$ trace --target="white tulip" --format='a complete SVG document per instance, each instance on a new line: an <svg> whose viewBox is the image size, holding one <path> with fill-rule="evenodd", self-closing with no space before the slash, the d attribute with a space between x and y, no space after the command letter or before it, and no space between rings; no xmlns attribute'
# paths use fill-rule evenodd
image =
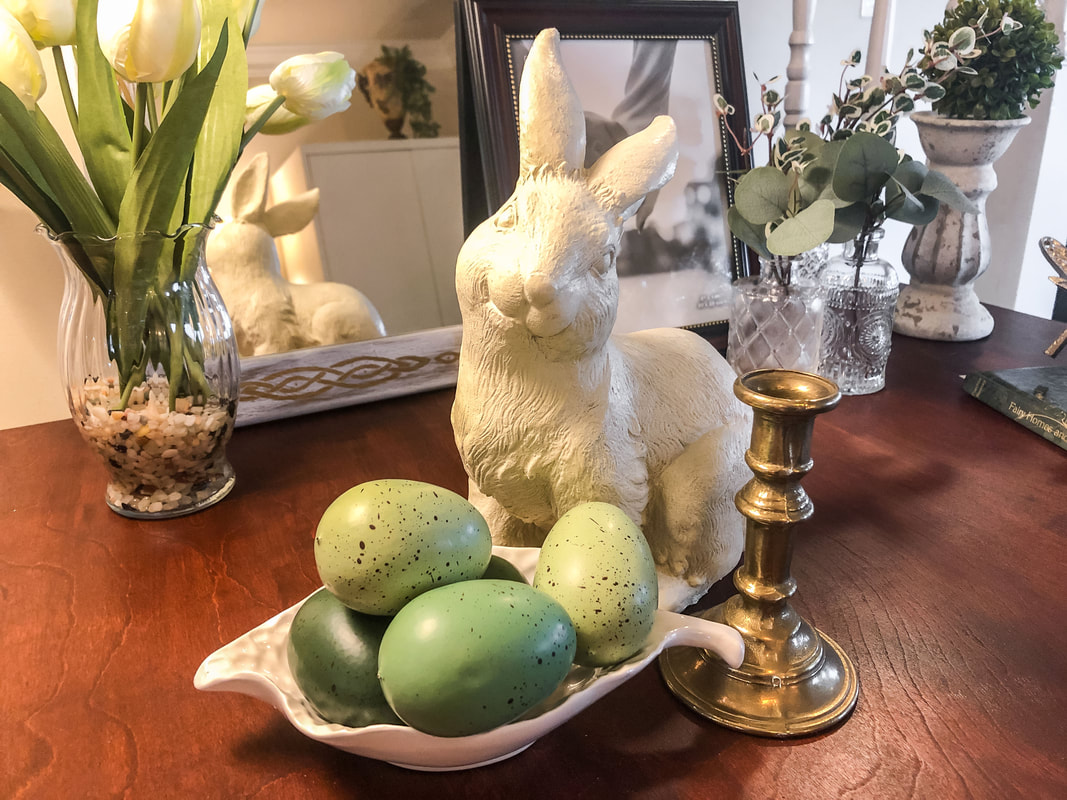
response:
<svg viewBox="0 0 1067 800"><path fill-rule="evenodd" d="M269 105L279 96L268 84L262 84L248 90L246 100L245 128L246 130L256 123L266 110ZM268 135L276 135L288 133L310 123L309 119L292 113L283 106L276 109L259 132Z"/></svg>
<svg viewBox="0 0 1067 800"><path fill-rule="evenodd" d="M73 44L75 40L76 0L0 0L0 6L6 7L21 23L38 48Z"/></svg>
<svg viewBox="0 0 1067 800"><path fill-rule="evenodd" d="M285 108L295 115L316 121L349 108L352 91L355 87L356 74L339 52L323 52L318 54L296 56L280 64L270 75L270 85L276 93L285 97Z"/></svg>
<svg viewBox="0 0 1067 800"><path fill-rule="evenodd" d="M42 62L32 39L16 18L5 8L0 7L0 82L13 92L28 110L32 111L46 88L46 82Z"/></svg>
<svg viewBox="0 0 1067 800"><path fill-rule="evenodd" d="M180 77L194 61L200 44L201 18L197 0L100 0L97 21L98 36L103 53L116 72L126 80L139 83L152 83L168 81Z"/></svg>

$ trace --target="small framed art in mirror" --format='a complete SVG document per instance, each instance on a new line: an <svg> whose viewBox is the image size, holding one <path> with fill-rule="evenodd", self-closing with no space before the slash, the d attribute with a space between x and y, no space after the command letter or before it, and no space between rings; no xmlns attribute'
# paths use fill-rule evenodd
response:
<svg viewBox="0 0 1067 800"><path fill-rule="evenodd" d="M514 0L459 0L461 127L463 143L464 227L468 233L503 204L511 193L518 175L518 90L525 57L538 31L547 27L560 30L563 64L582 102L586 123L586 167L620 140L646 127L659 113L673 116L678 130L679 160L673 180L647 198L625 230L617 264L620 286L616 334L653 327L688 327L710 335L725 333L732 281L749 273L749 250L729 233L725 212L732 202L733 180L750 165L713 109L713 94L727 96L738 110L735 118L748 119L737 3L717 0L679 2L658 0L561 0L549 2Z"/></svg>

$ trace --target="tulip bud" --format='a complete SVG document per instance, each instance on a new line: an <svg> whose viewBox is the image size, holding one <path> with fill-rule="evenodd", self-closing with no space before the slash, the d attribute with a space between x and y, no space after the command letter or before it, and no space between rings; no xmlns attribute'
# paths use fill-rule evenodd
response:
<svg viewBox="0 0 1067 800"><path fill-rule="evenodd" d="M126 80L139 83L151 83L168 81L180 77L194 61L200 44L201 19L197 0L100 0L97 21L98 36L103 53L116 72Z"/></svg>
<svg viewBox="0 0 1067 800"><path fill-rule="evenodd" d="M33 41L30 36L16 18L5 8L0 7L0 82L13 92L28 110L32 111L46 88L46 81L41 60Z"/></svg>
<svg viewBox="0 0 1067 800"><path fill-rule="evenodd" d="M313 55L303 55L290 58L278 66L270 75L270 85L276 93L285 97L285 107L289 112L314 122L349 108L351 94L356 82L356 74L339 52L323 52Z"/></svg>
<svg viewBox="0 0 1067 800"><path fill-rule="evenodd" d="M267 108L279 95L268 84L263 84L248 90L246 98L245 129L247 130L258 121ZM276 109L259 132L264 134L273 135L289 133L311 122L308 118L295 115L282 106Z"/></svg>
<svg viewBox="0 0 1067 800"><path fill-rule="evenodd" d="M0 6L6 7L22 25L38 48L73 44L75 40L75 24L76 0L0 0Z"/></svg>

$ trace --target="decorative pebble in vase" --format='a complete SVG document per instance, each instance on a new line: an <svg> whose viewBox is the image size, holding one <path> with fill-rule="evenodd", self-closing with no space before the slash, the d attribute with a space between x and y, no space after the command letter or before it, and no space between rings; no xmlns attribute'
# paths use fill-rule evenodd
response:
<svg viewBox="0 0 1067 800"><path fill-rule="evenodd" d="M823 329L821 366L817 372L837 382L842 394L859 395L877 392L884 387L886 367L890 353L894 312L899 289L898 279L892 264L878 256L878 245L885 231L874 229L845 244L843 253L829 260L820 280L826 305Z"/></svg>
<svg viewBox="0 0 1067 800"><path fill-rule="evenodd" d="M108 239L72 233L54 236L46 232L63 264L66 282L59 326L60 365L71 413L85 441L102 457L112 477L105 492L108 506L123 516L141 519L163 519L195 512L216 503L228 494L236 479L224 451L234 427L239 386L239 358L231 321L203 261L206 228L188 225L172 237L153 232L121 235ZM147 279L145 285L126 287L123 300L113 291L105 291L86 277L120 269L122 249L140 259L170 260L183 266L177 271L132 269L133 276L180 274L178 281ZM120 358L119 335L131 336L137 357L130 358L130 339L123 343L127 355Z"/></svg>
<svg viewBox="0 0 1067 800"><path fill-rule="evenodd" d="M769 259L760 257L760 275L742 278L734 283L728 334L727 359L739 376L757 369L774 368L813 372L818 369L823 324L824 304L819 285L808 276L818 268L809 268L808 261L819 258L819 250L797 256L776 256Z"/></svg>

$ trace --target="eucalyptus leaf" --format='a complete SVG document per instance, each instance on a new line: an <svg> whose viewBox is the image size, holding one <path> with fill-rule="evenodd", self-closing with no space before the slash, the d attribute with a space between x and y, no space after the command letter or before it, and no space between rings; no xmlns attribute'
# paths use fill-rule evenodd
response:
<svg viewBox="0 0 1067 800"><path fill-rule="evenodd" d="M735 207L730 207L727 213L727 221L731 233L754 250L761 256L770 259L772 255L767 248L763 225L757 226L750 223L741 215Z"/></svg>
<svg viewBox="0 0 1067 800"><path fill-rule="evenodd" d="M741 178L736 187L734 208L752 225L760 226L784 217L787 211L791 184L789 177L775 167L756 167Z"/></svg>
<svg viewBox="0 0 1067 800"><path fill-rule="evenodd" d="M818 200L794 216L784 220L767 236L766 245L770 252L777 255L791 256L806 252L827 241L834 229L835 216L833 203L828 200Z"/></svg>
<svg viewBox="0 0 1067 800"><path fill-rule="evenodd" d="M970 214L979 214L979 207L960 190L954 182L941 172L930 169L925 176L920 192L935 198L962 212Z"/></svg>
<svg viewBox="0 0 1067 800"><path fill-rule="evenodd" d="M97 11L99 0L80 0L76 9L78 85L79 104L83 110L90 111L79 116L77 138L88 173L110 217L117 221L121 204L133 167L130 132L125 123L124 104L119 94L113 71L100 49L97 31Z"/></svg>
<svg viewBox="0 0 1067 800"><path fill-rule="evenodd" d="M867 222L867 207L862 203L855 203L843 207L839 207L835 210L834 225L833 231L827 240L831 243L841 243L853 240L861 231Z"/></svg>
<svg viewBox="0 0 1067 800"><path fill-rule="evenodd" d="M894 176L886 186L886 217L917 226L927 224L935 218L939 207L939 201L927 195L915 195L899 180Z"/></svg>
<svg viewBox="0 0 1067 800"><path fill-rule="evenodd" d="M850 202L871 202L877 198L891 175L895 170L899 160L896 148L880 136L864 132L857 132L846 140L837 159L833 182L833 191L840 199Z"/></svg>

